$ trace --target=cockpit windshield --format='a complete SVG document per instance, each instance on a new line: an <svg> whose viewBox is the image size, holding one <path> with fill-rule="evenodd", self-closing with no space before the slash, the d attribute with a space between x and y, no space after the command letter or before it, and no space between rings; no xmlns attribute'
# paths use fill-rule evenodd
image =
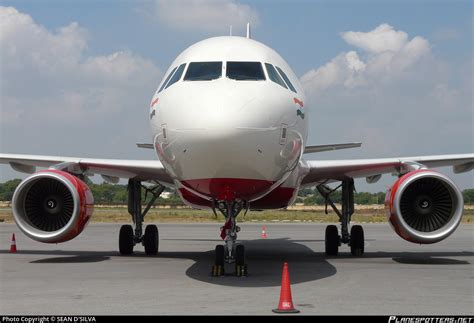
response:
<svg viewBox="0 0 474 323"><path fill-rule="evenodd" d="M297 92L293 85L290 81L286 74L284 73L282 69L277 66L276 67L276 68L279 72L282 77L283 78L290 89L292 91L296 93L298 93Z"/></svg>
<svg viewBox="0 0 474 323"><path fill-rule="evenodd" d="M184 77L184 81L205 81L217 79L221 77L222 73L222 62L191 62L188 67L188 68Z"/></svg>
<svg viewBox="0 0 474 323"><path fill-rule="evenodd" d="M173 75L177 68L178 67L174 67L174 68L169 74L166 78L159 90L158 93L162 91L168 82L169 80Z"/></svg>
<svg viewBox="0 0 474 323"><path fill-rule="evenodd" d="M181 77L184 70L186 64L181 64L177 69L173 76L169 81L165 88L166 89L175 83L180 80Z"/></svg>
<svg viewBox="0 0 474 323"><path fill-rule="evenodd" d="M287 87L285 83L278 73L274 66L268 63L265 63L266 69L267 67L267 72L270 79L274 82L280 85L286 89L287 89Z"/></svg>
<svg viewBox="0 0 474 323"><path fill-rule="evenodd" d="M263 70L261 62L227 62L226 71L226 77L235 80L265 80L265 76Z"/></svg>

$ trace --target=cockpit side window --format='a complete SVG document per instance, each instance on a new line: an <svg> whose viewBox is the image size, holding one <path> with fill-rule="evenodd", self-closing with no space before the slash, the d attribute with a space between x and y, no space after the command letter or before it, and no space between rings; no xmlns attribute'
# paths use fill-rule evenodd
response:
<svg viewBox="0 0 474 323"><path fill-rule="evenodd" d="M276 67L276 68L282 77L283 78L290 89L292 91L296 93L297 93L296 89L294 87L287 76L283 71L282 69L277 66Z"/></svg>
<svg viewBox="0 0 474 323"><path fill-rule="evenodd" d="M185 73L184 81L205 81L217 79L221 77L222 73L222 62L193 62L189 64L186 74Z"/></svg>
<svg viewBox="0 0 474 323"><path fill-rule="evenodd" d="M180 80L181 77L184 70L186 64L184 63L179 66L173 76L168 83L165 88L166 89L172 85L173 84Z"/></svg>
<svg viewBox="0 0 474 323"><path fill-rule="evenodd" d="M158 93L162 91L165 87L169 80L173 75L177 68L176 66L169 74L163 83L161 87L158 92Z"/></svg>
<svg viewBox="0 0 474 323"><path fill-rule="evenodd" d="M269 78L274 82L278 84L286 89L288 88L283 80L278 73L274 66L268 63L265 63L265 64Z"/></svg>
<svg viewBox="0 0 474 323"><path fill-rule="evenodd" d="M263 70L261 62L227 62L226 73L226 77L235 80L265 80L265 76Z"/></svg>

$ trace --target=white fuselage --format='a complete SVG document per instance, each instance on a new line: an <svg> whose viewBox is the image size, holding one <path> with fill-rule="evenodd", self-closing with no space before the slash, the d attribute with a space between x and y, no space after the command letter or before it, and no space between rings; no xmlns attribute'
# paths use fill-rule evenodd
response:
<svg viewBox="0 0 474 323"><path fill-rule="evenodd" d="M215 37L196 43L180 54L171 65L151 101L150 118L155 149L159 158L178 186L207 199L228 200L237 198L252 201L262 197L286 181L294 186L290 176L297 167L306 143L308 124L308 118L304 94L298 80L286 62L272 49L254 40L241 37ZM265 80L236 80L226 76L227 62L257 62L262 64ZM195 62L222 62L222 74L211 80L185 80L189 64ZM278 67L288 78L296 92L271 80L265 63ZM160 91L171 71L184 63L183 70L177 82Z"/></svg>

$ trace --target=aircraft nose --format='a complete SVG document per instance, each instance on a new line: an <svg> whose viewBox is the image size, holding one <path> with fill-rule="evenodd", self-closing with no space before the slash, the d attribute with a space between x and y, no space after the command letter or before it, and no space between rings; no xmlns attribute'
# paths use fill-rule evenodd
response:
<svg viewBox="0 0 474 323"><path fill-rule="evenodd" d="M202 102L197 103L192 103L192 108L188 109L186 120L181 121L182 125L181 128L193 129L206 129L209 136L215 136L220 138L228 134L232 135L235 131L239 131L245 128L266 128L271 126L271 120L266 116L266 112L260 103L260 111L255 111L254 107L259 106L259 98L250 98L246 99L240 98L228 98L225 100L220 99L212 100L208 99Z"/></svg>
<svg viewBox="0 0 474 323"><path fill-rule="evenodd" d="M273 118L279 113L271 113L278 107L261 101L258 97L223 95L216 99L212 98L217 96L208 94L200 96L194 100L187 100L185 104L174 106L175 111L162 111L168 114L157 123L162 129L155 138L155 146L160 159L175 178L182 182L188 182L193 179L195 183L206 183L210 179L240 179L251 179L265 182L265 186L282 178L289 170L299 156L299 150L286 149L286 143L281 140L282 133L281 121ZM292 147L301 147L301 141L298 134L294 134L295 140L299 140L300 144ZM285 131L288 141L290 140L290 131ZM209 194L204 189L202 193Z"/></svg>
<svg viewBox="0 0 474 323"><path fill-rule="evenodd" d="M162 160L170 165L174 172L176 177L183 179L196 178L266 178L271 177L266 170L269 163L274 163L275 156L273 156L275 149L280 149L278 140L280 129L262 124L248 123L248 117L236 111L225 113L216 108L212 113L208 108L206 113L193 116L178 126L174 127L164 123L161 133L155 137L155 146Z"/></svg>

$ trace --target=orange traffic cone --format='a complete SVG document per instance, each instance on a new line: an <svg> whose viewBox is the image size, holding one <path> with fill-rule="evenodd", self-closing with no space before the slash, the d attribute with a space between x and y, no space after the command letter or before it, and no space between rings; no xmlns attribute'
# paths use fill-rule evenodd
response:
<svg viewBox="0 0 474 323"><path fill-rule="evenodd" d="M266 239L267 237L266 230L266 226L262 226L262 229L261 238Z"/></svg>
<svg viewBox="0 0 474 323"><path fill-rule="evenodd" d="M15 234L13 233L11 242L10 253L15 253L17 252L16 243Z"/></svg>
<svg viewBox="0 0 474 323"><path fill-rule="evenodd" d="M278 307L279 308L271 310L275 313L299 313L300 311L294 308L292 300L290 281L289 273L288 268L288 264L286 261L283 266L283 270L282 277L280 297Z"/></svg>

